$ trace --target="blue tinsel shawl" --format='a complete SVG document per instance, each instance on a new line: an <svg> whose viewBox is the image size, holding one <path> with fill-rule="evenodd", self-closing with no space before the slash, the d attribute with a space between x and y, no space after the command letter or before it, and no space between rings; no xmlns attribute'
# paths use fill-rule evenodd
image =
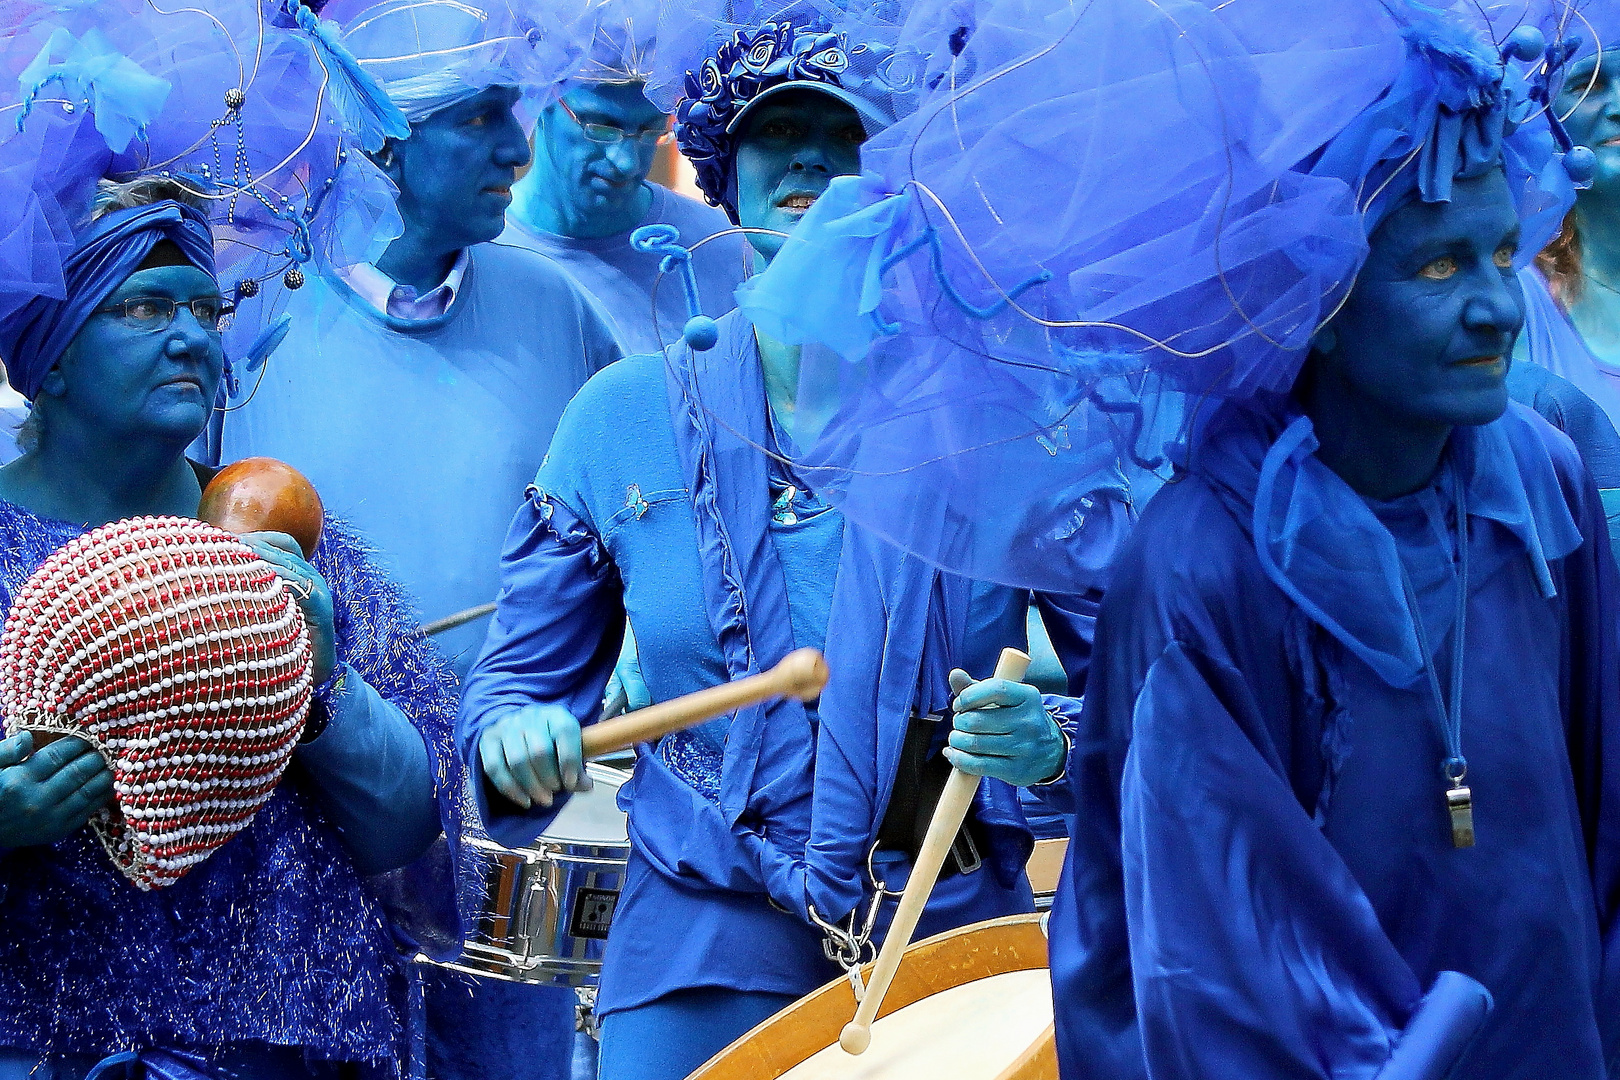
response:
<svg viewBox="0 0 1620 1080"><path fill-rule="evenodd" d="M87 828L52 846L0 851L0 1045L54 1054L102 1054L153 1047L206 1049L247 1040L303 1048L313 1057L369 1063L385 1075L397 1072L406 1058L407 972L396 935L400 914L455 919L454 896L409 896L399 879L362 881L296 762L252 824L182 880L160 891L143 893L122 879ZM418 632L408 604L350 527L328 518L312 564L326 577L334 597L337 655L418 726L428 748L447 836L459 838L464 775L451 748L456 686L446 666ZM85 530L0 500L0 609L50 552ZM414 868L453 890L448 866ZM441 926L433 937L458 944L460 926ZM394 924L385 913L378 889L388 893ZM420 910L400 913L400 897ZM443 843L432 853L445 862Z"/></svg>

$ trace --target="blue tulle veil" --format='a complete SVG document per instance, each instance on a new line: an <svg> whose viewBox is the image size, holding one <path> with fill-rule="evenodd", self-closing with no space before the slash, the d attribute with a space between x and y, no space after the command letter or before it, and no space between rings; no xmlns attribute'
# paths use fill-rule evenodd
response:
<svg viewBox="0 0 1620 1080"><path fill-rule="evenodd" d="M1445 199L1452 177L1503 165L1526 225L1526 260L1554 230L1573 192L1544 102L1556 54L1517 29L1537 13L1503 4L1449 8L1372 0L1242 3L987 0L917 5L893 41L923 57L915 105L864 147L862 175L841 179L811 208L770 268L740 289L738 303L764 334L803 346L800 411L816 406L833 417L797 465L851 517L922 557L974 577L1066 592L1099 579L1142 502L1173 473L1167 461L1218 400L1290 389L1315 334L1347 295L1378 219L1408 198Z"/></svg>

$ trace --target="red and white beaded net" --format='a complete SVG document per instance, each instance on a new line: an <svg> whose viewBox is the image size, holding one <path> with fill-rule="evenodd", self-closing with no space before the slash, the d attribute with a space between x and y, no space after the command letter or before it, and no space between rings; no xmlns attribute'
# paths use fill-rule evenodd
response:
<svg viewBox="0 0 1620 1080"><path fill-rule="evenodd" d="M145 891L176 881L247 825L273 792L302 731L312 695L311 647L303 616L286 584L233 534L192 519L144 516L111 523L78 537L52 554L18 591L0 636L0 699L7 736L30 729L38 740L64 735L87 738L114 771L115 801L90 823L121 872Z"/></svg>

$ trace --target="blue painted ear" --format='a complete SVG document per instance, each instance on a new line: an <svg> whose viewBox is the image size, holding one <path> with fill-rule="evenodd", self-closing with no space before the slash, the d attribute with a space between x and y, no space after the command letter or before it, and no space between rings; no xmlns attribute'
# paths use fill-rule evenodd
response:
<svg viewBox="0 0 1620 1080"><path fill-rule="evenodd" d="M663 256L660 268L665 274L678 270L687 301L688 319L683 329L682 337L687 346L694 351L707 351L713 348L719 339L716 321L702 313L695 271L691 264L691 250L678 244L680 238L679 229L665 222L638 227L631 235L631 245L636 251Z"/></svg>

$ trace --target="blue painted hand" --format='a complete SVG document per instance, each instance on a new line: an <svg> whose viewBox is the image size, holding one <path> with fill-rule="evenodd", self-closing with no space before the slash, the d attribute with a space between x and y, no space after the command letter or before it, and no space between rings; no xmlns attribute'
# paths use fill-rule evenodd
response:
<svg viewBox="0 0 1620 1080"><path fill-rule="evenodd" d="M528 704L509 710L483 732L477 745L485 777L503 796L526 811L536 803L550 808L558 791L588 791L592 785L584 766L580 723L560 706L552 704Z"/></svg>
<svg viewBox="0 0 1620 1080"><path fill-rule="evenodd" d="M240 539L272 567L279 577L288 583L298 601L311 637L314 685L319 686L332 675L336 661L333 599L327 583L320 573L304 559L297 541L287 534L276 532L245 533Z"/></svg>
<svg viewBox="0 0 1620 1080"><path fill-rule="evenodd" d="M107 803L113 794L113 775L99 754L85 740L74 737L61 738L34 754L32 734L24 732L0 742L0 849L55 843L86 824L93 813Z"/></svg>
<svg viewBox="0 0 1620 1080"><path fill-rule="evenodd" d="M966 773L997 778L1020 787L1052 780L1062 772L1066 742L1059 727L1045 709L1039 689L1028 684L993 678L974 682L964 671L951 672L951 686L957 693L954 705L954 728L944 753L949 762Z"/></svg>

